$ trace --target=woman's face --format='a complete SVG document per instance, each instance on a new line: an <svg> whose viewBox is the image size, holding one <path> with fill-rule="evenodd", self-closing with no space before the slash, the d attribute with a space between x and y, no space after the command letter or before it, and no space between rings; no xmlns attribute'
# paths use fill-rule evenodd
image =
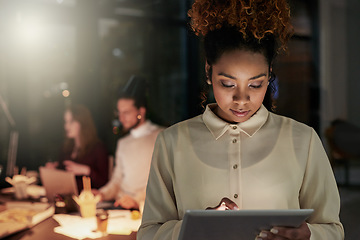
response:
<svg viewBox="0 0 360 240"><path fill-rule="evenodd" d="M81 127L79 122L73 119L73 116L71 112L70 111L66 111L64 114L64 127L66 135L69 138L75 138L79 136L80 136L80 131Z"/></svg>
<svg viewBox="0 0 360 240"><path fill-rule="evenodd" d="M214 110L215 114L224 120L231 123L237 123L244 122L250 118L261 107L267 88L270 76L268 64L265 57L260 53L254 53L249 51L239 50L229 52L225 52L217 62L212 65L212 74L211 78L214 94L218 107ZM209 71L210 66L207 63L206 70Z"/></svg>

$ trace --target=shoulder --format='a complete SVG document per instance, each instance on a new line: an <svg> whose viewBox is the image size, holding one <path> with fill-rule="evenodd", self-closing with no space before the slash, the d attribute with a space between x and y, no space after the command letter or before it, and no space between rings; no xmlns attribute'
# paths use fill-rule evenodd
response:
<svg viewBox="0 0 360 240"><path fill-rule="evenodd" d="M85 153L87 157L96 157L96 158L100 156L104 156L104 157L108 155L108 151L106 146L99 138L98 140L88 145L88 146L86 149L86 153Z"/></svg>
<svg viewBox="0 0 360 240"><path fill-rule="evenodd" d="M160 132L158 136L158 141L163 141L166 145L170 145L177 144L179 141L183 143L187 142L189 139L191 135L192 137L201 135L204 131L207 131L206 125L204 123L202 119L201 115L198 116L194 117L174 124L161 131Z"/></svg>
<svg viewBox="0 0 360 240"><path fill-rule="evenodd" d="M198 116L192 118L176 123L173 125L167 128L162 131L163 135L170 135L184 131L193 130L197 128L205 125L202 119L202 115L198 115Z"/></svg>
<svg viewBox="0 0 360 240"><path fill-rule="evenodd" d="M316 134L313 128L303 123L288 117L272 113L270 111L269 118L270 125L273 125L283 131L287 131L293 135L294 137L299 136L306 137L311 137L314 133Z"/></svg>
<svg viewBox="0 0 360 240"><path fill-rule="evenodd" d="M276 114L276 113L269 112L269 118L275 122L277 124L279 124L283 126L287 126L298 129L305 130L310 130L313 128L299 121L292 119L292 118Z"/></svg>
<svg viewBox="0 0 360 240"><path fill-rule="evenodd" d="M150 131L151 129L151 134L153 134L157 135L159 132L164 130L165 128L165 127L158 125L154 123L150 122L149 127Z"/></svg>
<svg viewBox="0 0 360 240"><path fill-rule="evenodd" d="M118 145L124 142L130 141L132 141L130 140L134 138L130 135L132 134L127 134L124 136L120 137L117 141L117 143Z"/></svg>

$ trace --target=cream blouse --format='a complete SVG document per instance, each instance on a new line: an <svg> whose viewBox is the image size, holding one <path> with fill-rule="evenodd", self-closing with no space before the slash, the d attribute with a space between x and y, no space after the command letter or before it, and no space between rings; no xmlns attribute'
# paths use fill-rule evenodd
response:
<svg viewBox="0 0 360 240"><path fill-rule="evenodd" d="M216 104L207 105L205 112L201 115L174 125L160 133L156 141L148 183L142 223L136 238L140 240L167 239L177 239L179 234L184 214L187 209L204 209L218 205L222 197L227 197L234 201L241 209L301 209L310 208L315 210L312 216L307 220L311 233L311 240L336 240L343 239L344 235L343 227L339 220L340 199L336 183L326 153L318 136L312 128L288 118L271 113L263 106L248 120L242 123L230 124L217 117L212 111Z"/></svg>

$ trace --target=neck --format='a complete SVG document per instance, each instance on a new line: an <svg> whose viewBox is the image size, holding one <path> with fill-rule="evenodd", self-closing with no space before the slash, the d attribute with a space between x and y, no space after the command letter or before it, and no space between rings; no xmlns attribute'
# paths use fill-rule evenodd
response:
<svg viewBox="0 0 360 240"><path fill-rule="evenodd" d="M138 120L134 126L130 128L130 130L135 129L139 127L145 123L145 119L141 118L143 119L138 119Z"/></svg>
<svg viewBox="0 0 360 240"><path fill-rule="evenodd" d="M78 137L74 138L74 147L75 149L79 149L80 147L80 139L81 138Z"/></svg>

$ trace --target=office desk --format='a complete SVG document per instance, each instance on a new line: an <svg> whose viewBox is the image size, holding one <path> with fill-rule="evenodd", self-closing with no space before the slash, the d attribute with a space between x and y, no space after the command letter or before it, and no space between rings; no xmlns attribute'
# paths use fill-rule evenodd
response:
<svg viewBox="0 0 360 240"><path fill-rule="evenodd" d="M68 237L61 234L56 233L52 230L59 225L52 217L47 219L35 226L30 229L25 230L3 238L5 240L73 240L73 238ZM136 234L134 231L132 234L127 236L125 235L112 235L110 234L104 237L98 238L96 239L103 240L136 240Z"/></svg>
<svg viewBox="0 0 360 240"><path fill-rule="evenodd" d="M24 230L0 239L5 240L74 240L74 239L61 234L55 233L53 229L59 225L57 221L50 217L29 229ZM110 234L106 236L99 238L95 238L101 240L136 240L136 232L132 232L132 234L128 235L114 235ZM13 201L14 199L9 195L0 194L0 202L4 203L7 201ZM0 204L0 211L6 210L4 204ZM85 239L88 240L90 239Z"/></svg>

